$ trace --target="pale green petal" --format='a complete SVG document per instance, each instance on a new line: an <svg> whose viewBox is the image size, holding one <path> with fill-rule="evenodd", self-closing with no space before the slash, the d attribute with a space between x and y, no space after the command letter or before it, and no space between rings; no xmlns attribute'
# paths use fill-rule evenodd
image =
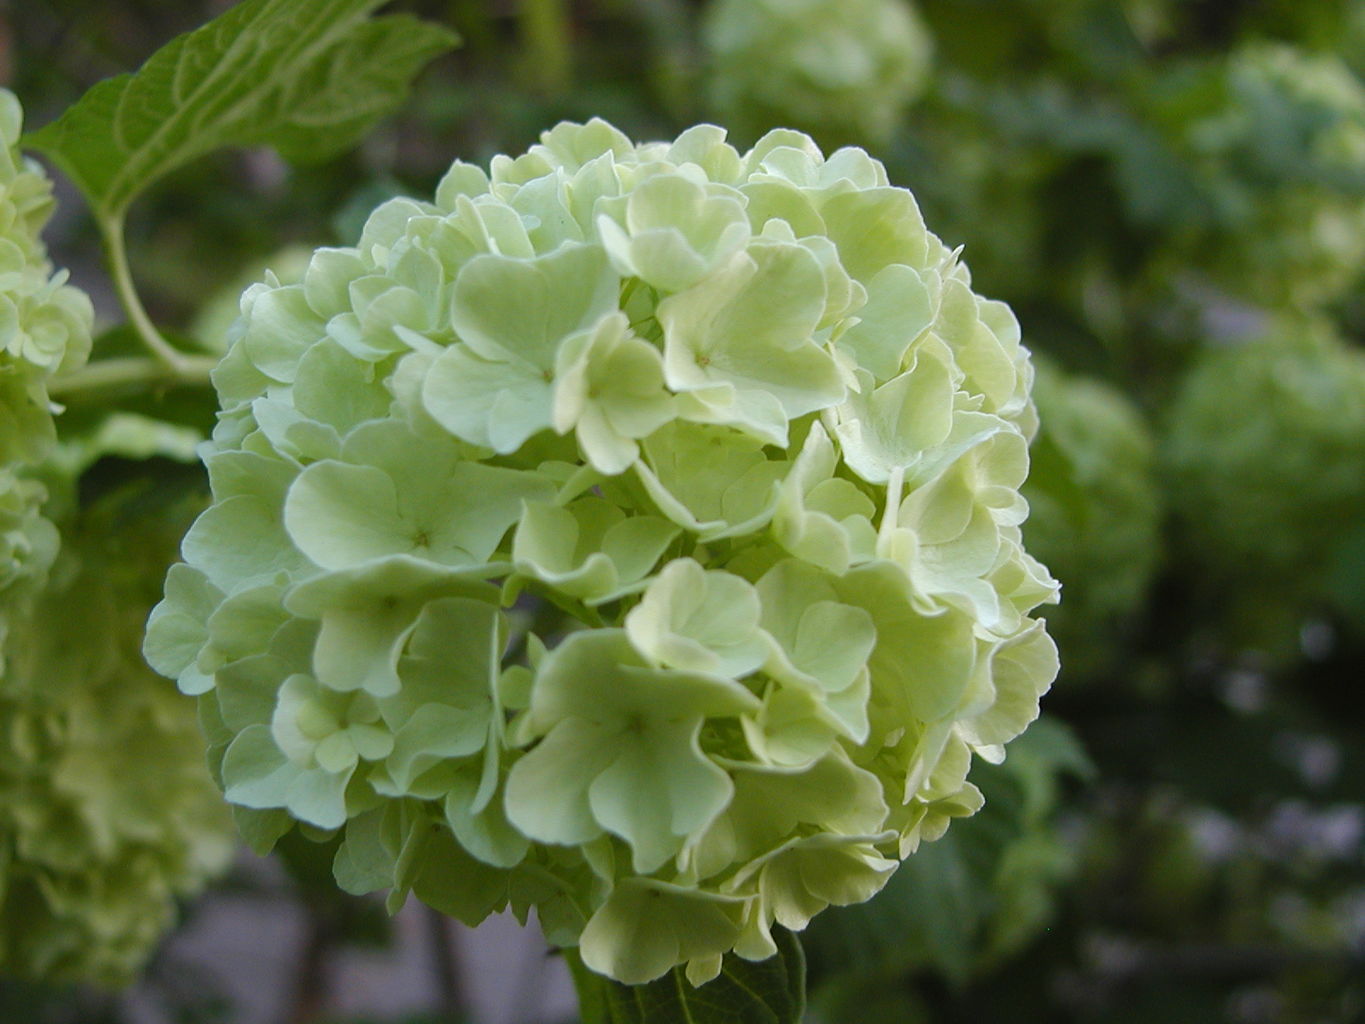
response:
<svg viewBox="0 0 1365 1024"><path fill-rule="evenodd" d="M885 483L894 469L909 469L924 461L927 453L948 441L954 422L954 370L947 350L941 345L924 345L915 349L908 368L889 382L874 388L871 375L861 370L858 376L863 390L854 394L837 410L835 432L849 466L869 483Z"/></svg>
<svg viewBox="0 0 1365 1024"><path fill-rule="evenodd" d="M727 773L704 757L697 740L701 721L652 723L646 732L617 739L617 754L612 763L595 777L589 787L589 803L595 819L602 827L626 840L632 846L634 870L642 874L654 872L681 849L685 839L704 830L728 803L734 788Z"/></svg>
<svg viewBox="0 0 1365 1024"><path fill-rule="evenodd" d="M665 520L651 516L637 516L627 519L620 509L604 500L589 496L562 507L539 502L526 503L513 543L513 560L519 573L544 581L562 593L594 604L612 600L635 587L650 570L679 530Z"/></svg>
<svg viewBox="0 0 1365 1024"><path fill-rule="evenodd" d="M580 953L586 966L626 985L641 985L662 976L670 969L689 960L725 952L732 947L738 935L743 901L648 879L626 879L617 884L607 901L597 910L582 931Z"/></svg>
<svg viewBox="0 0 1365 1024"><path fill-rule="evenodd" d="M482 862L500 868L512 868L525 859L531 847L531 841L508 821L503 799L496 799L478 808L479 775L469 770L462 770L454 779L444 803L445 816L456 838L467 851Z"/></svg>
<svg viewBox="0 0 1365 1024"><path fill-rule="evenodd" d="M550 427L553 414L553 392L548 373L518 356L507 355L500 359L484 359L463 345L446 349L431 365L422 388L423 406L434 419L461 440L503 453L513 452L535 433Z"/></svg>
<svg viewBox="0 0 1365 1024"><path fill-rule="evenodd" d="M301 415L291 404L266 398L261 398L252 403L252 415L273 449L282 455L300 462L309 462L338 455L340 439L335 430L328 425L315 422Z"/></svg>
<svg viewBox="0 0 1365 1024"><path fill-rule="evenodd" d="M511 205L522 217L527 227L529 239L538 252L554 251L566 242L581 242L585 240L585 232L569 208L568 182L564 174L551 174L525 183L510 199Z"/></svg>
<svg viewBox="0 0 1365 1024"><path fill-rule="evenodd" d="M453 209L455 198L460 195L473 197L489 193L489 180L487 172L475 165L457 159L443 176L437 186L435 193L435 201L438 206L447 210Z"/></svg>
<svg viewBox="0 0 1365 1024"><path fill-rule="evenodd" d="M631 334L624 314L607 315L593 330L570 337L558 352L553 403L553 427L561 434L575 428L586 461L602 472L611 475L627 470L639 454L635 441L653 432L676 415L673 399L664 388L662 362L658 349Z"/></svg>
<svg viewBox="0 0 1365 1024"><path fill-rule="evenodd" d="M703 282L660 303L656 314L665 331L665 378L676 391L699 390L725 382L737 388L735 423L743 424L744 393L754 391L777 398L789 418L839 402L845 387L833 358L814 341L814 333L823 315L826 294L824 274L812 253L800 245L756 242Z"/></svg>
<svg viewBox="0 0 1365 1024"><path fill-rule="evenodd" d="M976 658L972 619L966 614L948 606L921 611L900 568L882 562L855 568L833 584L842 601L868 611L876 628L877 643L869 659L874 701L884 701L904 710L900 713L923 722L934 722L953 711L970 681Z"/></svg>
<svg viewBox="0 0 1365 1024"><path fill-rule="evenodd" d="M564 844L582 843L603 833L603 829L593 814L589 801L589 789L594 778L610 764L615 755L612 729L600 723L571 717L561 723L544 739L513 766L508 778L505 799L508 820L529 837L544 842Z"/></svg>
<svg viewBox="0 0 1365 1024"><path fill-rule="evenodd" d="M707 572L693 559L679 559L669 563L650 584L639 604L626 616L625 627L635 648L655 663L672 668L737 677L745 676L760 667L767 658L767 645L759 630L760 596L748 582L737 576L721 571Z"/></svg>
<svg viewBox="0 0 1365 1024"><path fill-rule="evenodd" d="M819 209L829 236L838 247L842 261L849 274L870 287L877 275L889 265L900 264L917 269L925 266L928 249L928 236L914 196L904 189L881 187L843 192L825 202Z"/></svg>
<svg viewBox="0 0 1365 1024"><path fill-rule="evenodd" d="M843 574L853 563L869 560L874 554L876 533L871 521L875 511L875 504L851 481L831 476L837 463L836 452L822 424L816 422L812 427L791 472L781 486L773 521L773 536L787 551L805 561L836 574Z"/></svg>
<svg viewBox="0 0 1365 1024"><path fill-rule="evenodd" d="M240 732L228 749L223 766L226 799L250 808L285 807L288 788L303 770L289 762L273 740L268 725L253 725Z"/></svg>
<svg viewBox="0 0 1365 1024"><path fill-rule="evenodd" d="M770 180L752 180L739 185L747 200L746 210L754 231L762 231L770 220L775 219L787 224L797 237L822 236L826 227L811 200L803 191L784 181Z"/></svg>
<svg viewBox="0 0 1365 1024"><path fill-rule="evenodd" d="M773 567L755 586L762 605L762 626L776 643L766 670L780 680L826 694L835 694L851 686L865 666L878 636L871 616L861 608L839 602L832 576L806 563L788 559Z"/></svg>
<svg viewBox="0 0 1365 1024"><path fill-rule="evenodd" d="M307 563L289 540L285 531L280 509L263 499L247 495L238 495L217 503L204 512L190 529L183 542L182 551L188 563L203 572L210 582L223 592L269 580L282 573L300 579L310 573ZM251 538L251 544L242 544L239 538Z"/></svg>
<svg viewBox="0 0 1365 1024"><path fill-rule="evenodd" d="M667 161L680 165L693 164L703 170L711 181L732 184L739 179L741 171L741 159L739 153L725 141L726 133L724 129L712 124L701 124L686 129L668 146Z"/></svg>
<svg viewBox="0 0 1365 1024"><path fill-rule="evenodd" d="M881 890L898 865L898 861L881 856L871 844L824 833L801 840L767 860L762 869L759 882L765 909L775 922L791 930L803 930L813 917L830 905L840 906L865 902Z"/></svg>
<svg viewBox="0 0 1365 1024"><path fill-rule="evenodd" d="M1038 702L1058 673L1059 665L1056 645L1044 630L1042 622L1036 622L1024 631L1002 644L993 652L990 668L996 699L988 710L964 722L960 727L965 738L972 744L983 746L1007 743L1021 733L1038 715Z"/></svg>
<svg viewBox="0 0 1365 1024"><path fill-rule="evenodd" d="M388 412L391 397L383 385L382 378L373 365L355 360L332 341L322 341L310 348L301 358L298 376L292 391L293 404L302 415L343 432L355 424L383 416Z"/></svg>
<svg viewBox="0 0 1365 1024"><path fill-rule="evenodd" d="M291 590L285 597L285 605L296 614L320 619L322 624L314 656L314 673L324 684L338 690L364 689L377 697L391 696L401 688L397 668L404 644L417 625L418 615L425 604L433 598L478 593L477 577L489 569L480 565L466 574L402 556L395 556L346 570L329 573Z"/></svg>
<svg viewBox="0 0 1365 1024"><path fill-rule="evenodd" d="M615 307L619 284L602 250L596 246L567 245L553 253L528 261L489 255L476 257L463 267L456 281L451 314L452 324L461 339L482 358L499 362L512 356L543 371L553 369L557 345L570 334L593 325Z"/></svg>
<svg viewBox="0 0 1365 1024"><path fill-rule="evenodd" d="M683 175L666 173L645 178L627 197L622 224L604 215L598 218L598 233L617 270L624 276L636 276L662 292L676 292L685 289L740 249L749 239L749 225L743 206L733 195L710 192L705 186Z"/></svg>
<svg viewBox="0 0 1365 1024"><path fill-rule="evenodd" d="M857 311L858 322L840 335L839 345L853 351L860 367L869 371L878 383L890 381L900 372L904 355L916 338L933 322L936 311L936 277L900 264L892 264L879 271L867 285L867 304Z"/></svg>
<svg viewBox="0 0 1365 1024"><path fill-rule="evenodd" d="M746 688L732 680L707 674L660 669L651 666L632 646L624 630L602 629L571 634L541 663L533 691L529 723L542 733L563 720L577 718L609 725L629 733L638 723L734 715L755 709L759 702Z"/></svg>
<svg viewBox="0 0 1365 1024"><path fill-rule="evenodd" d="M766 769L751 766L735 771L736 796L726 815L735 836L733 859L747 862L778 847L804 825L848 835L877 835L883 831L889 809L879 780L873 774L854 765L839 746L826 755L801 771Z"/></svg>
<svg viewBox="0 0 1365 1024"><path fill-rule="evenodd" d="M481 750L487 737L487 710L468 709L444 704L431 703L420 706L393 735L392 751L385 764L391 779L403 791L423 773L445 760L472 754Z"/></svg>
<svg viewBox="0 0 1365 1024"><path fill-rule="evenodd" d="M755 531L771 520L778 498L778 484L789 468L788 462L769 460L760 441L724 427L673 422L644 441L645 460L636 464L636 470L651 498L667 518L708 540Z"/></svg>
<svg viewBox="0 0 1365 1024"><path fill-rule="evenodd" d="M847 728L833 716L824 700L806 688L786 687L774 683L769 685L757 713L744 717L741 722L745 737L760 764L785 768L807 768L828 754L836 746L840 732L847 732Z"/></svg>
<svg viewBox="0 0 1365 1024"><path fill-rule="evenodd" d="M988 402L987 411L995 411L1006 404L1014 395L1019 373L1012 350L1017 347L1017 328L1012 334L997 335L982 319L982 302L963 282L951 279L945 282L940 315L935 326L937 332L953 349L955 358L965 371L974 387L985 395Z"/></svg>
<svg viewBox="0 0 1365 1024"><path fill-rule="evenodd" d="M285 525L296 545L323 569L342 568L389 554L412 551L417 545L414 537L402 535L395 488L391 477L380 469L364 466L353 466L330 460L307 467L291 488L285 507Z"/></svg>
<svg viewBox="0 0 1365 1024"><path fill-rule="evenodd" d="M454 918L468 927L475 927L491 914L502 908L507 902L508 872L481 862L466 852L443 824L432 818L418 818L411 825L413 835L422 834L427 838L419 845L415 839L405 844L406 863L400 860L401 873L395 893L405 893L408 886L417 898L439 912ZM390 911L395 913L402 902L390 894Z"/></svg>
<svg viewBox="0 0 1365 1024"><path fill-rule="evenodd" d="M273 289L258 285L244 298L243 307L246 329L240 344L254 366L277 382L292 383L296 378L300 359L309 347L325 337L325 325L309 306L302 286L296 285Z"/></svg>
<svg viewBox="0 0 1365 1024"><path fill-rule="evenodd" d="M196 669L196 662L208 638L207 620L222 599L222 593L210 584L204 574L185 564L179 562L168 570L165 586L165 599L154 608L148 621L142 653L158 673L177 679L182 692L193 696L212 688L213 680Z"/></svg>

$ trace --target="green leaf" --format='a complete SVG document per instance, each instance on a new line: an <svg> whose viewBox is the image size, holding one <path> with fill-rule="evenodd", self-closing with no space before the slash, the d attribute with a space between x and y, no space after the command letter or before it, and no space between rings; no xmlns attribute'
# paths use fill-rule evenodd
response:
<svg viewBox="0 0 1365 1024"><path fill-rule="evenodd" d="M627 986L594 974L583 967L574 951L566 951L580 1000L580 1010L584 1024L799 1024L805 1010L805 958L796 935L784 929L774 929L778 953L765 961L751 962L730 954L725 957L719 976L699 987L689 983L681 966L647 985Z"/></svg>
<svg viewBox="0 0 1365 1024"><path fill-rule="evenodd" d="M80 188L101 218L118 218L137 195L158 178L208 152L228 146L270 145L290 160L318 160L352 145L374 122L398 107L414 74L434 56L454 46L458 38L449 30L400 14L370 20L368 16L384 0L246 0L199 29L176 38L154 54L139 71L101 81L55 122L28 136L24 143L52 159Z"/></svg>

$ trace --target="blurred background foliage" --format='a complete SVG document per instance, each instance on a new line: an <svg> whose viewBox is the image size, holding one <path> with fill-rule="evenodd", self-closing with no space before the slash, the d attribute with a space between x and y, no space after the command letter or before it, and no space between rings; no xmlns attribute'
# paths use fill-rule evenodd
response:
<svg viewBox="0 0 1365 1024"><path fill-rule="evenodd" d="M814 1021L875 1023L990 1020L1336 1022L1365 1020L1365 349L1365 1L1351 0L791 0L411 0L393 5L457 28L465 43L427 70L410 102L351 154L318 167L292 168L267 151L239 151L203 160L176 174L134 209L129 248L144 297L158 322L217 349L241 288L270 265L286 276L298 249L350 241L368 209L392 193L428 194L450 161L521 151L556 120L605 116L634 138L670 137L697 120L726 124L742 146L776 123L804 129L828 148L863 144L919 199L931 230L963 249L978 291L1013 305L1039 364L1029 543L1064 583L1064 604L1048 614L1064 663L1040 724L1013 745L1004 764L975 769L987 807L914 855L873 903L823 915L808 932ZM0 4L0 82L19 93L33 128L46 123L100 77L135 67L163 42L229 6L215 0L18 0ZM195 486L180 463L144 460L184 449L173 432L130 453L118 430L72 407L69 428L89 439L72 524L125 515L151 493L183 508ZM313 927L294 1006L299 1021L318 1010L316 959L341 942L385 942L384 921L335 895L318 849L282 852ZM99 991L0 978L0 1020L120 1022L124 1003ZM97 236L75 197L59 191L63 206L47 237L55 261L102 302ZM168 1020L233 1020L232 1008L157 956L147 970ZM178 394L127 410L191 428L209 420L211 396Z"/></svg>

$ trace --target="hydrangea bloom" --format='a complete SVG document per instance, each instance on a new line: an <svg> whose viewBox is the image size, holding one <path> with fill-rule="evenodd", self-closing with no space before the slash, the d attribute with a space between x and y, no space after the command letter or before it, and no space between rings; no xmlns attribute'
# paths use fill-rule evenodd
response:
<svg viewBox="0 0 1365 1024"><path fill-rule="evenodd" d="M1291 46L1260 43L1243 47L1197 73L1172 79L1180 85L1164 93L1153 110L1158 124L1171 138L1216 219L1218 233L1189 232L1174 245L1173 259L1205 268L1223 288L1266 304L1316 305L1336 298L1358 281L1365 258L1365 193L1358 174L1365 157L1365 86L1346 64L1332 54L1309 54Z"/></svg>
<svg viewBox="0 0 1365 1024"><path fill-rule="evenodd" d="M39 514L46 492L38 482L24 478L22 470L46 457L56 438L46 384L53 375L80 367L89 353L92 310L86 294L65 284L65 271L54 273L39 235L53 209L50 183L37 164L23 159L16 146L22 127L22 109L13 94L0 88L0 640L6 631L7 605L17 598L16 588L40 584L56 552L56 530Z"/></svg>
<svg viewBox="0 0 1365 1024"><path fill-rule="evenodd" d="M714 976L726 951L757 959L773 953L772 925L799 929L823 907L868 899L905 855L982 802L966 776L973 754L993 760L1032 719L1057 667L1054 644L1030 614L1057 586L1021 546L1032 368L1009 309L973 294L967 269L924 226L913 198L860 149L824 156L805 135L777 130L742 155L712 125L642 146L599 121L557 126L524 156L450 168L432 202L395 198L373 212L356 247L317 250L300 284L253 286L215 380L224 409L205 449L214 502L190 530L147 631L147 657L200 701L216 771L252 840L264 848L295 823L344 836L334 867L343 888L416 896L469 923L502 906L535 911L553 942L579 945L588 966L629 984L686 962L694 982Z"/></svg>
<svg viewBox="0 0 1365 1024"><path fill-rule="evenodd" d="M53 209L50 184L38 165L21 157L16 144L22 128L22 109L12 93L0 89L0 464L40 459L55 438L45 384L54 374L71 371L83 364L89 352L92 311L86 294L65 284L65 270L54 274L39 235Z"/></svg>
<svg viewBox="0 0 1365 1024"><path fill-rule="evenodd" d="M1365 499L1365 352L1342 342L1325 324L1286 319L1272 323L1260 337L1206 350L1182 380L1169 409L1162 454L1172 482L1170 491L1187 551L1223 595L1235 595L1233 613L1255 628L1280 625L1295 631L1306 608L1324 601L1324 580L1341 546L1360 528Z"/></svg>
<svg viewBox="0 0 1365 1024"><path fill-rule="evenodd" d="M1124 622L1142 603L1161 552L1161 511L1155 475L1155 441L1141 411L1120 391L1100 381L1064 373L1047 360L1038 359L1034 394L1042 425L1032 446L1030 476L1023 489L1031 510L1025 532L1028 546L1053 569L1067 591L1064 604L1047 612L1048 627L1063 651L1067 679L1081 676L1105 664L1115 650L1114 641Z"/></svg>
<svg viewBox="0 0 1365 1024"><path fill-rule="evenodd" d="M56 528L40 513L46 491L38 481L20 478L10 467L0 467L0 595L16 596L21 584L30 585L44 578L56 554L59 543ZM4 638L6 616L0 611L0 644Z"/></svg>
<svg viewBox="0 0 1365 1024"><path fill-rule="evenodd" d="M829 139L883 143L889 139L908 104L920 94L926 82L932 48L931 38L913 6L905 0L712 0L705 13L704 38L710 61L709 80L713 104L726 121L751 138L773 123L790 124Z"/></svg>
<svg viewBox="0 0 1365 1024"><path fill-rule="evenodd" d="M235 844L230 818L203 764L202 746L192 708L142 661L137 642L143 618L157 596L149 569L166 563L188 514L138 519L151 529L135 527L123 497L103 499L66 538L47 586L10 605L14 620L0 675L0 973L51 981L91 981L106 985L125 984L141 966L173 918L175 901L194 892L226 866Z"/></svg>
<svg viewBox="0 0 1365 1024"><path fill-rule="evenodd" d="M170 922L176 901L224 867L233 847L230 822L203 766L195 718L169 686L145 666L135 640L156 594L148 592L149 571L169 561L174 541L192 510L163 518L113 522L119 504L111 497L85 514L64 548L50 519L52 505L73 506L71 477L103 444L119 440L103 431L58 456L49 381L82 365L89 353L92 310L87 297L52 270L39 234L52 210L49 181L16 150L23 115L15 96L0 89L0 972L39 979L126 983ZM60 500L48 501L52 483Z"/></svg>

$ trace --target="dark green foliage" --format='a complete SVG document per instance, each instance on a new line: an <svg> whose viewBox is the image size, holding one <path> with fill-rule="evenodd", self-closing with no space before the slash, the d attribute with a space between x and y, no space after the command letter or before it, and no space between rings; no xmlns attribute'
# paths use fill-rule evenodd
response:
<svg viewBox="0 0 1365 1024"><path fill-rule="evenodd" d="M28 143L54 160L75 181L100 215L119 216L136 195L159 178L196 157L226 146L269 145L292 160L321 160L353 144L378 119L391 112L404 98L410 80L433 56L455 44L452 32L403 16L367 19L382 0L247 0L214 21L158 50L137 73L104 80L54 122L31 136Z"/></svg>
<svg viewBox="0 0 1365 1024"><path fill-rule="evenodd" d="M625 986L589 972L574 955L571 966L579 996L583 1024L660 1024L667 1021L682 1024L800 1024L804 1016L806 979L805 958L798 937L783 929L773 930L779 953L767 960L755 963L727 953L719 977L697 988L686 979L684 970L678 967L656 981L640 986Z"/></svg>
<svg viewBox="0 0 1365 1024"><path fill-rule="evenodd" d="M1062 725L1044 719L1010 745L1008 759L1000 766L981 765L973 775L986 797L986 806L979 813L954 824L943 838L921 848L900 867L881 896L866 904L832 911L812 924L806 939L816 980L821 983L847 975L883 979L911 970L933 970L959 986L1013 954L1046 926L1052 914L1056 888L1074 874L1075 857L1055 830L1055 811L1069 780L1093 777L1094 770L1074 735Z"/></svg>

